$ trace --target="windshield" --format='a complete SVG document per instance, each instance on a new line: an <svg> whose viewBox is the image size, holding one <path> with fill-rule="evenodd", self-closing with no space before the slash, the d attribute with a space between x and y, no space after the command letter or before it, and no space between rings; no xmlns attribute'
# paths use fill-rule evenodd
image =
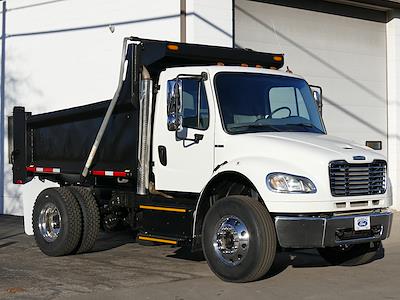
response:
<svg viewBox="0 0 400 300"><path fill-rule="evenodd" d="M249 73L239 73L227 72L217 74L215 80L217 95L224 125L227 132L232 133L265 132L280 131L305 132L326 133L323 125L314 99L307 83L302 79L277 75Z"/></svg>

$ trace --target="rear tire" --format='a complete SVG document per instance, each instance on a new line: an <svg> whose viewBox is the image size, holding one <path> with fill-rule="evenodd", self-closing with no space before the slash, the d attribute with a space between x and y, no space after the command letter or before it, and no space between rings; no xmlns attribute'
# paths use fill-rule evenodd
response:
<svg viewBox="0 0 400 300"><path fill-rule="evenodd" d="M325 261L326 261L332 265L353 266L364 264L371 262L374 258L382 246L381 242L375 242L371 243L367 243L344 246L321 248L318 249L319 254L323 257Z"/></svg>
<svg viewBox="0 0 400 300"><path fill-rule="evenodd" d="M267 209L259 202L255 199L243 196L230 196L217 201L210 209L205 218L202 233L202 242L204 255L212 271L220 278L225 281L236 282L247 282L256 280L265 275L270 268L274 260L276 252L276 235L274 225Z"/></svg>
<svg viewBox="0 0 400 300"><path fill-rule="evenodd" d="M50 256L60 256L67 255L73 252L76 248L80 240L82 223L81 218L81 214L78 202L69 190L63 186L58 188L50 188L46 189L39 194L34 205L32 220L34 235L37 244L43 253Z"/></svg>
<svg viewBox="0 0 400 300"><path fill-rule="evenodd" d="M73 195L74 195L78 202L81 210L82 218L82 232L80 241L74 253L84 253L90 251L93 247L97 238L99 232L100 224L100 218L99 209L96 201L94 197L88 188L80 187L67 187Z"/></svg>

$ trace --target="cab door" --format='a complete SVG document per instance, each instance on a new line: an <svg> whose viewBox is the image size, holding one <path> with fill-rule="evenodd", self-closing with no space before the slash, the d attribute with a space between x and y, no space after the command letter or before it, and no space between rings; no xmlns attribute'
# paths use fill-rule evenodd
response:
<svg viewBox="0 0 400 300"><path fill-rule="evenodd" d="M214 118L215 114L213 105L210 80L199 79L201 72L189 72L192 76L187 76L188 70L180 72L178 68L173 71L167 70L160 75L160 90L157 96L156 103L153 136L153 170L156 190L199 193L211 177L214 167ZM182 109L182 129L178 132L168 130L167 117L168 85L181 74L187 74L181 79Z"/></svg>

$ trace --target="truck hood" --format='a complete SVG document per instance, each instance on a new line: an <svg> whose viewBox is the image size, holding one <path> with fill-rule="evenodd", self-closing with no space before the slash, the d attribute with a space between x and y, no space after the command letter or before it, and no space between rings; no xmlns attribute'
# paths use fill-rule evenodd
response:
<svg viewBox="0 0 400 300"><path fill-rule="evenodd" d="M232 135L230 140L227 144L228 148L233 147L240 149L236 157L240 157L240 153L244 153L268 158L290 162L301 165L305 164L309 165L312 162L316 162L326 164L333 160L345 160L350 163L355 162L361 163L366 162L371 162L376 159L386 159L377 152L369 148L344 139L322 134L305 132L272 132L270 133L253 133L236 135Z"/></svg>
<svg viewBox="0 0 400 300"><path fill-rule="evenodd" d="M350 141L322 134L304 132L274 132L270 133L253 133L225 136L226 140L216 140L223 145L215 147L216 173L227 172L236 172L242 174L252 182L261 196L270 212L285 212L299 213L308 212L343 211L351 209L361 209L384 207L390 206L390 184L388 184L387 193L380 195L365 195L353 197L334 197L331 192L329 173L329 163L336 160L344 160L350 163L369 163L375 160L385 158L376 151L366 147ZM309 178L316 186L318 192L309 194L298 194L276 193L269 190L266 184L266 176L275 172L285 173ZM373 204L371 200L378 200L377 204ZM365 201L360 204L356 201Z"/></svg>

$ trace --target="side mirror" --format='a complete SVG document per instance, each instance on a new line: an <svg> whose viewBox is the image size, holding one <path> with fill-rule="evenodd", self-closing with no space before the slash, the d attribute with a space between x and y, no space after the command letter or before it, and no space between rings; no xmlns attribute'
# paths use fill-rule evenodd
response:
<svg viewBox="0 0 400 300"><path fill-rule="evenodd" d="M320 86L316 86L310 85L310 88L312 92L313 96L314 99L318 107L318 109L321 115L322 115L322 105L323 107L322 98L322 88Z"/></svg>
<svg viewBox="0 0 400 300"><path fill-rule="evenodd" d="M167 125L169 131L181 131L183 127L182 126L183 121L182 114L182 80L177 78L176 79L168 81L168 89L167 94L168 92L167 103Z"/></svg>

